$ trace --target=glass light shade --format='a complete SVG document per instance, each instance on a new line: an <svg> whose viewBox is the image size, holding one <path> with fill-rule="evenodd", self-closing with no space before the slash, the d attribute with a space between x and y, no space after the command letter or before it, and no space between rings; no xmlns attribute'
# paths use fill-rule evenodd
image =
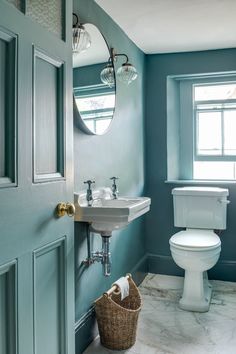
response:
<svg viewBox="0 0 236 354"><path fill-rule="evenodd" d="M75 54L83 52L87 50L91 45L91 39L90 35L86 30L83 25L78 25L77 27L73 27L72 34L72 48L73 54Z"/></svg>
<svg viewBox="0 0 236 354"><path fill-rule="evenodd" d="M111 88L115 86L115 82L114 71L113 65L110 63L108 63L105 68L101 71L100 76L102 82L107 85Z"/></svg>
<svg viewBox="0 0 236 354"><path fill-rule="evenodd" d="M119 80L120 81L128 85L129 84L136 79L138 75L137 71L135 67L129 63L124 63L117 71L117 76Z"/></svg>

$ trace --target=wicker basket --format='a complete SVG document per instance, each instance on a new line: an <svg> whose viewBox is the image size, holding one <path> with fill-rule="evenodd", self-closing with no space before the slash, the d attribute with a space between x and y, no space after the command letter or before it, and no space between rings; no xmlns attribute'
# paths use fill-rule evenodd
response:
<svg viewBox="0 0 236 354"><path fill-rule="evenodd" d="M109 296L106 292L100 298L95 301L95 309L101 343L104 347L115 350L122 350L127 349L134 345L136 338L138 316L141 309L141 297L139 291L131 277L128 278L130 287L129 296L122 301L121 300L121 296L113 293Z"/></svg>

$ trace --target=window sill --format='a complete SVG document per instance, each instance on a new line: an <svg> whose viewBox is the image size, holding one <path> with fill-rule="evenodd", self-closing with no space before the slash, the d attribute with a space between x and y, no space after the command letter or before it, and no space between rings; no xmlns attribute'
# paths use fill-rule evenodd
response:
<svg viewBox="0 0 236 354"><path fill-rule="evenodd" d="M165 183L170 184L180 184L184 185L193 184L197 185L202 184L219 184L223 185L236 184L236 180L166 180Z"/></svg>

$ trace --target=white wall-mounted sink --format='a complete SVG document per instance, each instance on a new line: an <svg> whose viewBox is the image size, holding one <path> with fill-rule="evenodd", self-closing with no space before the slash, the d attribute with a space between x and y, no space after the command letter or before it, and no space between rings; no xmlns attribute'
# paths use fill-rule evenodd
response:
<svg viewBox="0 0 236 354"><path fill-rule="evenodd" d="M92 206L88 206L88 203L86 199L86 192L75 193L75 206L76 210L75 215L75 221L87 222L91 223L91 226L94 231L103 234L111 234L112 231L124 227L133 220L149 211L151 202L151 199L147 197L118 197L118 199L113 199L111 188L101 188L93 191L93 201Z"/></svg>

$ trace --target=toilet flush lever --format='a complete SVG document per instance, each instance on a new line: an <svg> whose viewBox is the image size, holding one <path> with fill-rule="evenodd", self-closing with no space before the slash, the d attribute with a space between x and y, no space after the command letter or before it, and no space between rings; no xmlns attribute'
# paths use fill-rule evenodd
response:
<svg viewBox="0 0 236 354"><path fill-rule="evenodd" d="M223 204L230 204L230 200L224 199L218 199L219 202Z"/></svg>

